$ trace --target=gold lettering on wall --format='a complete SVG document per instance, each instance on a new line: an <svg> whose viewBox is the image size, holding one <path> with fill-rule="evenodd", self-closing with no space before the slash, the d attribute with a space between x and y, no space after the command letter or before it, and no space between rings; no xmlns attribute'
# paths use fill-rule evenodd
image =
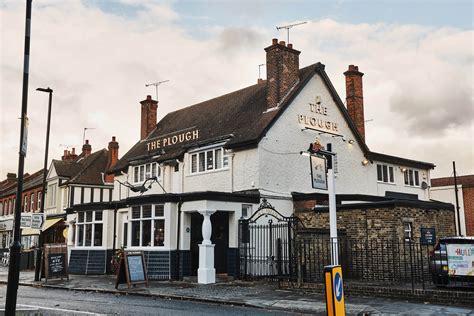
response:
<svg viewBox="0 0 474 316"><path fill-rule="evenodd" d="M309 103L309 108L310 112L319 116L306 115L302 114L298 114L298 123L312 129L316 129L326 131L333 133L338 132L338 125L334 122L327 119L328 113L328 109L324 105L318 104Z"/></svg>
<svg viewBox="0 0 474 316"><path fill-rule="evenodd" d="M171 136L169 136L153 140L147 143L147 150L149 151L164 148L164 147L173 145L197 139L199 138L199 130L192 130L194 131L190 131Z"/></svg>

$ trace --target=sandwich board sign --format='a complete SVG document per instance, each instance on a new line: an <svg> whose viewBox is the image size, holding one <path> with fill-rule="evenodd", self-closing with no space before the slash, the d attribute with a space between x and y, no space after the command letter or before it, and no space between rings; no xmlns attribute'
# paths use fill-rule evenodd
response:
<svg viewBox="0 0 474 316"><path fill-rule="evenodd" d="M123 256L120 260L118 273L117 276L115 288L117 289L120 284L127 283L129 289L133 285L140 284L144 283L147 288L148 286L148 281L143 252L139 251L125 251Z"/></svg>
<svg viewBox="0 0 474 316"><path fill-rule="evenodd" d="M44 275L46 281L52 278L66 278L69 280L68 268L67 255L67 246L64 244L45 244L44 246L42 272L42 278Z"/></svg>

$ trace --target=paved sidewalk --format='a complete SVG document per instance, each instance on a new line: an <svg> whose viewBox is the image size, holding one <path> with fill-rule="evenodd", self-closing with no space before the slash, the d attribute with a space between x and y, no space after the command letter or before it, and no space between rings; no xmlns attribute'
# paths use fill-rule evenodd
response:
<svg viewBox="0 0 474 316"><path fill-rule="evenodd" d="M90 276L70 275L70 280L51 279L46 282L34 282L34 271L21 271L20 276L20 285L67 289L79 291L92 291L108 293L149 296L175 299L194 300L202 302L208 302L282 310L312 314L325 315L325 299L323 295L298 291L279 290L277 284L272 284L261 282L245 282L239 281L223 282L207 285L202 285L187 281L151 281L147 289L143 284L129 290L126 284L121 284L118 290L115 289L115 276L111 275ZM377 298L365 298L350 296L346 296L346 311L348 315L395 314L457 315L474 315L474 309L451 307L447 306L408 302ZM8 269L0 267L0 284L7 284Z"/></svg>

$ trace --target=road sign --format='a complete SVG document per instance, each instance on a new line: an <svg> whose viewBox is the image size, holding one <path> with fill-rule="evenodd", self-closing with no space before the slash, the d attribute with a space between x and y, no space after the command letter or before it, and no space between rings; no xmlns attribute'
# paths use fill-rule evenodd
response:
<svg viewBox="0 0 474 316"><path fill-rule="evenodd" d="M22 213L21 215L20 228L25 229L23 228L41 229L43 228L45 221L45 217L44 213Z"/></svg>
<svg viewBox="0 0 474 316"><path fill-rule="evenodd" d="M341 316L345 315L344 292L343 287L342 270L341 266L337 265L330 266L326 266L324 269L325 277L326 298L327 316Z"/></svg>
<svg viewBox="0 0 474 316"><path fill-rule="evenodd" d="M40 229L40 231L43 227L45 222L45 218L44 213L34 213L36 214L32 214L31 227L31 228L36 229Z"/></svg>
<svg viewBox="0 0 474 316"><path fill-rule="evenodd" d="M21 228L30 228L31 226L31 221L32 219L31 214L21 214L20 227Z"/></svg>

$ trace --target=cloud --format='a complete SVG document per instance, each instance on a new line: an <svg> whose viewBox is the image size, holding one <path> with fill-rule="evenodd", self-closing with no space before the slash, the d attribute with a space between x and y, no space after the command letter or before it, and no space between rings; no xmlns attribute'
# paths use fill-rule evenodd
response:
<svg viewBox="0 0 474 316"><path fill-rule="evenodd" d="M90 1L49 1L33 2L28 114L30 118L29 147L25 168L30 173L42 167L43 147L46 124L47 95L34 91L38 87L50 86L54 91L50 146L50 158L60 158L65 144L81 147L84 127L95 127L86 133L94 150L106 147L112 135L120 142L120 155L124 154L139 138L139 102L149 94L155 96L155 88L146 88L145 84L162 80L171 80L160 87L158 117L162 118L168 112L256 83L259 64L266 62L264 48L270 45L275 29L262 29L247 20L248 25L238 27L210 24L200 29L208 35L203 38L192 36L193 32L180 24L182 18L170 4L153 1L122 1L123 8L133 7L133 14L114 11ZM350 24L324 19L299 26L292 31L291 38L295 48L301 51L300 65L305 66L320 61L326 64L326 69L341 98L345 100L344 73L348 64L357 64L364 73L364 94L366 118L375 120L367 123L367 143L372 150L432 162L438 165L436 173L441 176L450 174L448 161L457 160L460 171L474 173L472 97L473 78L472 31L443 28L431 28L414 25L379 24ZM15 1L6 1L0 7L0 130L0 180L8 172L16 172L21 98L24 24L24 6ZM440 156L437 144L449 144ZM456 151L448 149L455 146Z"/></svg>

